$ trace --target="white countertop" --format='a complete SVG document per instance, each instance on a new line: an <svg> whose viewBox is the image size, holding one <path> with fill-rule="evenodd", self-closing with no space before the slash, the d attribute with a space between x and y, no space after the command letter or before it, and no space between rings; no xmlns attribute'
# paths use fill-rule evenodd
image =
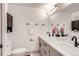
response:
<svg viewBox="0 0 79 59"><path fill-rule="evenodd" d="M79 48L74 47L74 41L70 41L72 40L66 37L49 37L46 35L42 34L39 36L51 46L54 48L63 55L68 56L79 56L79 51L78 53L79 49Z"/></svg>

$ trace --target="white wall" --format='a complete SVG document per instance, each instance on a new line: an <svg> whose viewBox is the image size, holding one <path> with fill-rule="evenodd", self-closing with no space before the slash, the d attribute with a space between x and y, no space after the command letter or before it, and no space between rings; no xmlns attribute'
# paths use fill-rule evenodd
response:
<svg viewBox="0 0 79 59"><path fill-rule="evenodd" d="M41 11L37 9L27 7L15 5L9 4L8 7L8 11L12 16L13 14L13 32L12 33L8 33L8 39L11 40L12 45L12 49L19 48L25 48L28 50L26 51L31 51L38 50L39 49L38 42L38 38L37 40L39 33L41 33L43 31L46 32L45 29L46 31L46 27L44 27L44 31L42 26L40 25L43 23L47 24L45 23L47 23L46 19L47 21L46 17L47 18L46 14L45 14ZM30 23L31 24L27 26L26 23ZM30 42L32 41L30 41L31 37L34 41ZM37 25L39 26L35 26L35 23L39 24ZM41 31L39 30L43 30Z"/></svg>

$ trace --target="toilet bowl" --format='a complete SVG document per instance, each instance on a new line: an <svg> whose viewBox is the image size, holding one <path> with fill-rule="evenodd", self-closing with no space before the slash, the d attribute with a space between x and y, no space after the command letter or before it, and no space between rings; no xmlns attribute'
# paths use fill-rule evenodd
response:
<svg viewBox="0 0 79 59"><path fill-rule="evenodd" d="M11 52L9 55L12 56L25 56L26 50L26 48L18 48L16 49L15 49L12 51Z"/></svg>
<svg viewBox="0 0 79 59"><path fill-rule="evenodd" d="M13 50L12 49L12 44L10 40L7 40L6 46L7 46L5 51L5 55L8 56L25 56L26 52L26 48L17 48ZM8 44L7 45L7 43L8 43Z"/></svg>

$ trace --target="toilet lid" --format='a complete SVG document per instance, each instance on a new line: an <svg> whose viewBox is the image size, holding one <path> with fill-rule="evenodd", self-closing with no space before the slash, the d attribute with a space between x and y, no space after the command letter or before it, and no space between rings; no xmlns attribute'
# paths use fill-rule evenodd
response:
<svg viewBox="0 0 79 59"><path fill-rule="evenodd" d="M11 52L14 54L16 54L26 52L26 49L24 48L18 48L13 51Z"/></svg>

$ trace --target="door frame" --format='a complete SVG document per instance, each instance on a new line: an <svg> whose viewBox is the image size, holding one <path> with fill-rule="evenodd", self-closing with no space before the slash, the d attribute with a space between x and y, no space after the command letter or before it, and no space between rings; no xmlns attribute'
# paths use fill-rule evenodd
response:
<svg viewBox="0 0 79 59"><path fill-rule="evenodd" d="M7 48L6 50L7 44L6 42L7 38L7 29L6 31L7 27L7 18L6 14L7 10L6 11L7 7L7 3L1 3L1 10L2 8L1 14L2 18L1 19L1 41L3 42L1 42L3 46L2 49L1 55L4 56L8 55L7 54Z"/></svg>
<svg viewBox="0 0 79 59"><path fill-rule="evenodd" d="M0 3L1 4L0 8L1 6L1 21L0 19L1 23L0 25L1 27L1 45L2 43L2 3ZM1 48L0 47L1 51L1 57L3 54L3 49Z"/></svg>

